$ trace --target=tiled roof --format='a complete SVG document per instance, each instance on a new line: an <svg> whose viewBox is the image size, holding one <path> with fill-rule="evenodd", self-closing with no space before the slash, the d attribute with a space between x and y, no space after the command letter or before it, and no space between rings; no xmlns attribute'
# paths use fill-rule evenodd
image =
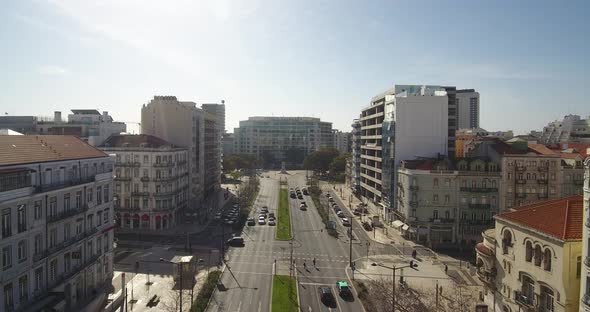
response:
<svg viewBox="0 0 590 312"><path fill-rule="evenodd" d="M582 238L583 224L583 197L581 195L566 198L541 202L520 207L516 211L497 214L495 218L511 221L547 234L563 240L579 240Z"/></svg>
<svg viewBox="0 0 590 312"><path fill-rule="evenodd" d="M544 145L542 144L537 144L529 143L528 146L531 150L532 149L538 153L542 154L543 155L554 155L558 154L556 153Z"/></svg>
<svg viewBox="0 0 590 312"><path fill-rule="evenodd" d="M141 147L141 144L145 144L145 147L154 148L158 148L164 146L169 146L173 147L175 145L155 136L144 134L138 135L112 135L100 146L105 148L112 147Z"/></svg>
<svg viewBox="0 0 590 312"><path fill-rule="evenodd" d="M76 137L64 135L24 135L22 136L0 136L0 166L56 161L79 159L102 157L109 157L105 153L93 147Z"/></svg>

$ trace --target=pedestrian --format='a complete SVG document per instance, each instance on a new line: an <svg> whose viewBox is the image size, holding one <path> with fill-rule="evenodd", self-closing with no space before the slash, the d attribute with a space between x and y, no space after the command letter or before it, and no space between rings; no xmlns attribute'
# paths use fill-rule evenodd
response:
<svg viewBox="0 0 590 312"><path fill-rule="evenodd" d="M304 260L303 264L305 270L306 268L306 262Z"/></svg>
<svg viewBox="0 0 590 312"><path fill-rule="evenodd" d="M316 260L314 256L313 260L313 264L315 268L316 266Z"/></svg>
<svg viewBox="0 0 590 312"><path fill-rule="evenodd" d="M448 274L448 266L449 265L445 264L445 274L449 275Z"/></svg>

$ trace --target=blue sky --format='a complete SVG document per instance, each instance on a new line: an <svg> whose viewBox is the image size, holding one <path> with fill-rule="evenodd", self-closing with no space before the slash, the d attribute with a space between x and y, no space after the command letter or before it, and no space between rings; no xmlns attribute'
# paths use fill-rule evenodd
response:
<svg viewBox="0 0 590 312"><path fill-rule="evenodd" d="M0 12L0 110L11 115L51 115L54 110L68 111L73 108L92 108L109 111L119 121L140 122L140 107L154 95L176 95L179 99L205 103L226 100L226 129L231 132L239 121L255 115L294 116L315 116L334 123L335 128L349 130L351 122L374 95L395 84L439 84L476 89L481 94L481 126L490 130L514 129L518 133L540 128L548 122L569 113L590 116L590 106L585 92L589 85L590 51L590 1L347 1L343 0L169 1L110 0L96 1L5 1Z"/></svg>

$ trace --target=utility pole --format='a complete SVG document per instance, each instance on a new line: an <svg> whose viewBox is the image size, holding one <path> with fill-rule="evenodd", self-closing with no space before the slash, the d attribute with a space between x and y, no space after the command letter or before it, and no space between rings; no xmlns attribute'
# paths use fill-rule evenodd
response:
<svg viewBox="0 0 590 312"><path fill-rule="evenodd" d="M352 269L353 264L352 259L352 249L353 231L353 221L351 217L350 224L350 233L349 237L350 241L349 248L349 263Z"/></svg>
<svg viewBox="0 0 590 312"><path fill-rule="evenodd" d="M394 264L392 271L393 276L393 280L392 285L393 285L392 290L392 311L395 312L395 274L396 268Z"/></svg>
<svg viewBox="0 0 590 312"><path fill-rule="evenodd" d="M180 295L179 299L180 303L180 312L182 312L183 308L182 296L183 288L183 273L182 262L179 262L178 264L180 268L179 270L180 274Z"/></svg>
<svg viewBox="0 0 590 312"><path fill-rule="evenodd" d="M369 258L369 253L370 241L368 241L366 242L367 252L367 261Z"/></svg>

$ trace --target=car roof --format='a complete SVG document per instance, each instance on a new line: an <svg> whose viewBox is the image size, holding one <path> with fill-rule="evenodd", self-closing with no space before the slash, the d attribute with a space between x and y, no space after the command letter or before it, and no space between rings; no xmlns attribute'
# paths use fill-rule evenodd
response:
<svg viewBox="0 0 590 312"><path fill-rule="evenodd" d="M338 284L339 287L347 287L349 286L347 282L343 281L339 281Z"/></svg>
<svg viewBox="0 0 590 312"><path fill-rule="evenodd" d="M325 293L331 293L331 288L326 286L320 286L319 288L320 292Z"/></svg>

